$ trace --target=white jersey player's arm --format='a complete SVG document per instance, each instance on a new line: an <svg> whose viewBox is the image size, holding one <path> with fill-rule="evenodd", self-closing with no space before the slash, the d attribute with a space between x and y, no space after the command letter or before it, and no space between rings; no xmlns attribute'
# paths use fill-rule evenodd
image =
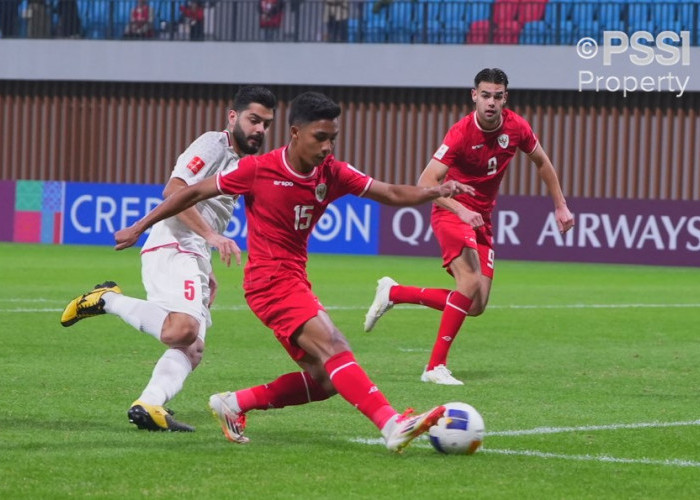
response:
<svg viewBox="0 0 700 500"><path fill-rule="evenodd" d="M211 246L217 248L223 261L230 266L231 255L234 255L238 266L241 262L241 251L234 241L219 234L205 220L194 205L176 215L177 218L189 228L204 239ZM163 197L167 197L189 185L182 179L177 177L172 177L166 185L163 192Z"/></svg>

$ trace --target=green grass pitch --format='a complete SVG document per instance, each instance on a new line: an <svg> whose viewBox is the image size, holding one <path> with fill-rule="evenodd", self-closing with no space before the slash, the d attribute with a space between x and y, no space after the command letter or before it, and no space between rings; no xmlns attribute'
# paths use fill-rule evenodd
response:
<svg viewBox="0 0 700 500"><path fill-rule="evenodd" d="M440 313L413 306L396 306L369 335L361 328L377 279L386 274L405 284L451 287L451 278L441 270L439 259L324 255L310 255L309 272L314 289L352 345L358 359L399 412L410 406L420 411L448 400L472 403L484 417L487 433L483 450L472 456L442 456L419 438L399 456L386 451L374 426L340 397L309 405L249 414L247 446L228 443L206 407L209 394L266 382L297 368L269 332L245 306L241 288L242 268L215 265L220 287L203 362L169 406L198 430L190 434L140 432L127 422L126 411L140 393L164 347L111 316L88 319L68 328L60 327L59 316L67 301L105 279L115 279L127 294L143 298L137 250L118 252L106 247L0 244L0 336L0 499L89 498L392 499L478 498L489 499L688 499L700 496L700 269L499 261L488 311L479 318L468 318L453 346L449 367L467 385L448 388L418 381L433 342Z"/></svg>

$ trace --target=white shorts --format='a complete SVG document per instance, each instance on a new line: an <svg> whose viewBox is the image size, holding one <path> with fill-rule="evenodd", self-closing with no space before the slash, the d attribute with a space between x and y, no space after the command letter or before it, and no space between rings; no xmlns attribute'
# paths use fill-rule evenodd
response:
<svg viewBox="0 0 700 500"><path fill-rule="evenodd" d="M210 311L208 307L210 297L209 276L212 270L210 262L193 254L181 252L174 248L164 247L156 250L146 252L141 255L142 265L142 281L147 294L147 300L160 306L167 311L187 313L199 321L200 325L199 337L204 340L207 327L212 325Z"/></svg>

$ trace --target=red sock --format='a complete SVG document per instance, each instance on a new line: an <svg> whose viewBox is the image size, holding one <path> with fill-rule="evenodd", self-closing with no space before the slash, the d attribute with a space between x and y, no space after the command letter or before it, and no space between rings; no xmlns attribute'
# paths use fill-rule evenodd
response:
<svg viewBox="0 0 700 500"><path fill-rule="evenodd" d="M390 289L389 300L395 304L405 303L418 304L442 311L444 309L450 290L445 289L427 288L422 288L411 286L396 285Z"/></svg>
<svg viewBox="0 0 700 500"><path fill-rule="evenodd" d="M293 372L281 376L270 383L242 390L236 392L236 397L241 410L245 412L254 409L266 410L266 409L305 404L314 401L326 400L329 396L320 384L318 384L307 372Z"/></svg>
<svg viewBox="0 0 700 500"><path fill-rule="evenodd" d="M386 422L397 413L391 406L386 398L373 383L365 372L356 361L352 351L344 351L331 357L324 365L335 388L342 397L357 408L366 416L381 430Z"/></svg>
<svg viewBox="0 0 700 500"><path fill-rule="evenodd" d="M440 364L447 365L447 356L452 343L458 332L463 322L472 303L472 300L457 291L452 291L447 298L446 306L443 312L437 338L435 342L427 368L429 370Z"/></svg>

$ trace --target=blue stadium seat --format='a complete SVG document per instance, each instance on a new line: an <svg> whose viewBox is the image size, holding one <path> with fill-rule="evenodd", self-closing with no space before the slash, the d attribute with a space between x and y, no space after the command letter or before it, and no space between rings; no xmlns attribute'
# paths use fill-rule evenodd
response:
<svg viewBox="0 0 700 500"><path fill-rule="evenodd" d="M467 11L468 5L466 0L446 0L443 4L441 17L444 30L444 35L443 39L444 43L458 44L465 43L469 25L467 21Z"/></svg>
<svg viewBox="0 0 700 500"><path fill-rule="evenodd" d="M664 1L662 2L653 2L651 13L651 18L657 31L669 30L676 31L680 31L680 22L677 10L678 3L673 2Z"/></svg>
<svg viewBox="0 0 700 500"><path fill-rule="evenodd" d="M474 0L468 4L466 11L466 22L469 24L476 21L491 19L494 0Z"/></svg>
<svg viewBox="0 0 700 500"><path fill-rule="evenodd" d="M678 17L682 30L687 30L692 32L700 29L700 0L683 0L678 6ZM700 43L700 40L696 39L696 43Z"/></svg>
<svg viewBox="0 0 700 500"><path fill-rule="evenodd" d="M541 45L553 43L554 37L548 34L552 32L543 19L538 21L533 21L525 23L520 34L519 42L520 44Z"/></svg>
<svg viewBox="0 0 700 500"><path fill-rule="evenodd" d="M612 31L610 30L623 31L626 29L623 12L627 4L627 0L602 0L598 9L598 20L600 25L600 29L604 31Z"/></svg>
<svg viewBox="0 0 700 500"><path fill-rule="evenodd" d="M442 0L418 0L418 4L414 8L414 22L415 40L419 43L428 43L432 44L439 43L442 32L442 28L440 20L440 9Z"/></svg>
<svg viewBox="0 0 700 500"><path fill-rule="evenodd" d="M581 0L573 3L571 10L571 18L577 37L592 36L597 36L599 30L598 13L600 5L599 0Z"/></svg>
<svg viewBox="0 0 700 500"><path fill-rule="evenodd" d="M360 23L359 19L355 18L348 18L348 43L356 43L361 42Z"/></svg>
<svg viewBox="0 0 700 500"><path fill-rule="evenodd" d="M415 28L413 11L414 7L413 2L402 0L392 2L388 9L388 22L387 37L389 42L394 43L411 43Z"/></svg>
<svg viewBox="0 0 700 500"><path fill-rule="evenodd" d="M574 43L575 31L571 17L572 9L574 4L573 0L549 0L545 8L544 21L549 29L545 43L557 45L570 45Z"/></svg>
<svg viewBox="0 0 700 500"><path fill-rule="evenodd" d="M653 28L651 21L651 2L647 0L643 0L641 1L636 1L628 4L627 9L627 23L629 32L632 32L642 30L648 31Z"/></svg>
<svg viewBox="0 0 700 500"><path fill-rule="evenodd" d="M388 28L387 15L387 8L382 8L376 15L373 11L375 1L369 1L364 4L362 21L361 26L361 38L363 42L370 43L381 43L386 41Z"/></svg>

